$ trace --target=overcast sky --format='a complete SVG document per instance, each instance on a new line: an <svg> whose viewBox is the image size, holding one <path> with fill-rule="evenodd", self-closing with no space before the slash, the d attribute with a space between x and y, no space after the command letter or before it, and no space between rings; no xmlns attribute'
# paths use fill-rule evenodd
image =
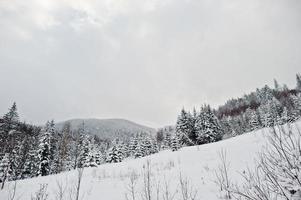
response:
<svg viewBox="0 0 301 200"><path fill-rule="evenodd" d="M25 0L0 0L0 115L4 114L13 101L17 102L21 118L29 122L40 124L51 118L58 121L74 118L124 118L150 126L157 127L175 123L177 115L183 106L187 108L198 107L204 103L208 103L214 106L221 104L230 97L237 97L266 84L272 85L273 78L277 78L280 83L286 83L291 87L295 86L295 74L301 71L301 0L295 0Z"/></svg>

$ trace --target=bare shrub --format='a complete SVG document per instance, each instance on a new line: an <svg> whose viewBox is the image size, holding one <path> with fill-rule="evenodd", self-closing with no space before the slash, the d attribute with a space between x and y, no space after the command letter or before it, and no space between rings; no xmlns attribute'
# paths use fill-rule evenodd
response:
<svg viewBox="0 0 301 200"><path fill-rule="evenodd" d="M165 179L164 182L162 189L162 196L163 200L174 200L177 193L177 191L172 192L170 188L170 182Z"/></svg>
<svg viewBox="0 0 301 200"><path fill-rule="evenodd" d="M184 178L181 172L179 176L180 188L179 188L181 195L181 200L196 200L197 192L197 191L192 185L189 180L185 177Z"/></svg>
<svg viewBox="0 0 301 200"><path fill-rule="evenodd" d="M47 186L49 185L45 184L40 184L40 186L38 190L35 194L34 196L31 196L31 200L46 200L48 199Z"/></svg>
<svg viewBox="0 0 301 200"><path fill-rule="evenodd" d="M297 200L301 200L301 135L299 130L296 126L296 131L292 132L292 127L288 125L287 129L283 126L272 129L272 133L269 139L269 144L260 155L257 167L253 170L249 170L245 173L241 174L245 182L240 186L237 185L231 189L233 196L237 199L260 200L283 200L281 199L290 200L294 199Z"/></svg>
<svg viewBox="0 0 301 200"><path fill-rule="evenodd" d="M227 161L227 156L226 151L222 149L219 153L220 165L219 163L218 168L219 169L215 170L215 174L216 178L215 182L219 187L222 194L222 197L226 199L231 199L230 183L231 181L228 173L230 165L230 162Z"/></svg>
<svg viewBox="0 0 301 200"><path fill-rule="evenodd" d="M58 181L57 179L56 183L57 189L55 193L55 199L57 200L61 200L66 199L64 198L66 193L67 187L67 185L65 185L64 186L63 181Z"/></svg>
<svg viewBox="0 0 301 200"><path fill-rule="evenodd" d="M148 159L146 163L143 167L143 188L142 193L141 195L143 200L152 200L154 198L153 195L153 189L155 185L153 182L152 177L151 161L149 160Z"/></svg>
<svg viewBox="0 0 301 200"><path fill-rule="evenodd" d="M272 191L266 181L262 178L262 174L261 173L260 168L256 168L256 169L252 171L249 169L241 174L242 179L243 177L244 184L239 185L237 184L232 186L231 191L232 196L236 199L243 200L241 199L254 200L276 200L278 199L277 195L275 198Z"/></svg>
<svg viewBox="0 0 301 200"><path fill-rule="evenodd" d="M137 196L137 193L136 188L138 176L136 172L134 171L132 171L129 177L129 183L128 183L126 188L128 192L128 193L125 194L126 200L136 200Z"/></svg>
<svg viewBox="0 0 301 200"><path fill-rule="evenodd" d="M141 179L142 177L142 185L141 183L142 188L137 191L136 186L138 182L138 177L136 173L132 171L132 175L130 177L129 182L126 186L127 192L125 195L125 200L176 200L174 199L181 200L196 200L197 190L193 186L189 180L180 173L179 180L179 187L172 191L170 185L170 181L166 181L166 179L164 179L163 183L157 180L154 176L152 172L152 168L151 161L147 160L146 164L143 167L142 174ZM138 191L141 196L137 197Z"/></svg>

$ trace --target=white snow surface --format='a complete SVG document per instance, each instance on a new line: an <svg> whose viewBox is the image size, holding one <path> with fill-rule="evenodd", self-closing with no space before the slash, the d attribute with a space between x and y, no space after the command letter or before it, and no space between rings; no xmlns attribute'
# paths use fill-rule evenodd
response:
<svg viewBox="0 0 301 200"><path fill-rule="evenodd" d="M87 200L97 200L101 199L108 200L126 200L125 195L128 191L127 188L129 181L130 174L134 171L138 174L138 181L136 186L137 194L137 199L141 199L143 165L144 166L149 159L151 164L153 179L161 184L165 181L168 182L171 191L175 192L179 185L179 177L180 173L189 180L192 187L197 190L197 200L218 200L220 195L218 186L214 183L215 177L215 171L220 162L218 154L221 149L226 150L227 154L227 158L230 163L230 177L233 182L239 182L241 178L239 174L245 170L254 166L254 161L258 154L267 143L267 136L270 132L268 128L248 133L222 141L214 143L191 147L185 147L176 152L172 152L168 150L146 157L139 159L128 159L120 163L112 164L105 164L95 168L85 168L80 193L80 199ZM65 199L68 199L71 192L70 188L76 183L77 171L66 172L56 175L41 177L19 181L17 183L16 195L15 199L26 200L30 199L39 188L40 184L48 184L47 191L49 198L47 199L55 200L58 189L58 183L61 183L65 189ZM7 199L10 190L13 186L12 181L5 186L4 190L0 191L0 200ZM297 126L301 125L300 121ZM159 188L163 188L162 184Z"/></svg>

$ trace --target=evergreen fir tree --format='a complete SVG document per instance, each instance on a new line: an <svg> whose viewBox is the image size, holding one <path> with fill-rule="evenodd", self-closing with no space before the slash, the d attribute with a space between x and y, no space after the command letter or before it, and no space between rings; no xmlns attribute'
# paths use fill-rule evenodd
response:
<svg viewBox="0 0 301 200"><path fill-rule="evenodd" d="M290 95L289 98L292 103L291 107L288 111L288 122L292 123L299 119L300 117L300 111L301 105L300 101L298 97L294 95Z"/></svg>
<svg viewBox="0 0 301 200"><path fill-rule="evenodd" d="M90 139L88 145L90 146L88 147L89 151L86 164L85 168L86 167L96 167L97 165L95 155L95 149L94 151L95 146L94 141L93 138L91 142Z"/></svg>
<svg viewBox="0 0 301 200"><path fill-rule="evenodd" d="M156 140L159 146L159 148L160 150L163 145L164 147L163 141L164 143L164 136L163 129L159 129L156 133Z"/></svg>
<svg viewBox="0 0 301 200"><path fill-rule="evenodd" d="M220 140L221 140L222 136L223 133L218 120L216 116L214 114L209 106L204 106L201 111L201 112L198 117L198 119L196 125L196 132L198 137L197 138L198 144L201 144L214 142Z"/></svg>
<svg viewBox="0 0 301 200"><path fill-rule="evenodd" d="M11 172L9 155L10 154L6 153L1 160L0 165L0 178L1 188L2 190L4 186L6 181L10 179Z"/></svg>
<svg viewBox="0 0 301 200"><path fill-rule="evenodd" d="M38 153L38 161L39 163L38 176L45 176L50 174L50 149L51 133L47 131L51 130L47 128L50 128L46 126L46 129L42 134L40 138L40 141Z"/></svg>
<svg viewBox="0 0 301 200"><path fill-rule="evenodd" d="M15 144L17 137L16 139L15 133L17 133L18 132L19 116L18 116L16 103L13 103L12 107L9 110L3 117L0 123L0 152L6 152L11 153Z"/></svg>
<svg viewBox="0 0 301 200"><path fill-rule="evenodd" d="M256 111L252 110L250 113L250 119L249 123L250 127L250 131L256 130L256 129L260 128L260 125L258 117Z"/></svg>
<svg viewBox="0 0 301 200"><path fill-rule="evenodd" d="M279 124L283 125L289 122L288 115L288 111L286 107L284 107L281 117L281 123Z"/></svg>
<svg viewBox="0 0 301 200"><path fill-rule="evenodd" d="M49 162L50 170L50 174L55 174L61 172L60 167L60 158L59 151L58 140L57 135L55 129L55 124L54 120L50 120L52 121L47 121L45 128L45 131L48 132L51 137L50 138L50 150L49 148L50 153Z"/></svg>
<svg viewBox="0 0 301 200"><path fill-rule="evenodd" d="M151 150L150 154L151 153L152 154L160 152L159 151L159 147L157 141L153 139L151 139L151 147L152 145Z"/></svg>
<svg viewBox="0 0 301 200"><path fill-rule="evenodd" d="M169 132L167 132L164 138L163 143L163 149L167 149L171 148L171 133Z"/></svg>
<svg viewBox="0 0 301 200"><path fill-rule="evenodd" d="M229 136L230 135L231 135L233 131L230 121L231 121L231 117L227 116L226 118L225 116L221 118L220 122L221 128L224 132L224 134Z"/></svg>
<svg viewBox="0 0 301 200"><path fill-rule="evenodd" d="M181 114L178 117L176 127L176 134L177 134L179 138L181 143L185 145L195 145L194 137L195 138L196 138L194 134L194 128L193 119L190 113L185 111L184 108L181 110Z"/></svg>
<svg viewBox="0 0 301 200"><path fill-rule="evenodd" d="M89 139L88 141L88 136L86 135L81 135L81 142L79 158L78 165L79 168L87 167L89 166L88 162L89 163L90 148Z"/></svg>
<svg viewBox="0 0 301 200"><path fill-rule="evenodd" d="M274 98L273 91L269 86L265 85L265 87L260 90L259 93L259 97L261 104L263 104L267 103L267 102L272 100Z"/></svg>
<svg viewBox="0 0 301 200"><path fill-rule="evenodd" d="M301 98L297 96L293 95L291 95L292 102L293 104L293 108L298 116L297 119L300 117L301 113Z"/></svg>
<svg viewBox="0 0 301 200"><path fill-rule="evenodd" d="M28 154L26 161L24 165L23 173L22 174L22 178L31 178L36 176L38 172L37 169L38 169L37 162L37 154L36 150L32 149L31 149Z"/></svg>
<svg viewBox="0 0 301 200"><path fill-rule="evenodd" d="M297 89L300 93L301 91L301 75L300 74L296 74L296 83L297 81L296 87L296 91Z"/></svg>
<svg viewBox="0 0 301 200"><path fill-rule="evenodd" d="M177 136L175 136L172 138L171 149L173 151L178 151L176 150L180 149L180 145L179 140Z"/></svg>
<svg viewBox="0 0 301 200"><path fill-rule="evenodd" d="M118 147L114 145L109 151L107 157L106 162L111 163L117 163L122 161L122 152L117 148Z"/></svg>
<svg viewBox="0 0 301 200"><path fill-rule="evenodd" d="M13 148L12 152L8 155L10 155L9 159L10 159L11 168L12 172L10 178L11 176L11 180L17 180L22 178L22 175L24 166L26 159L26 154L27 154L25 150L24 141L17 141Z"/></svg>
<svg viewBox="0 0 301 200"><path fill-rule="evenodd" d="M136 146L134 157L136 158L140 158L144 156L144 150L141 144L138 143L137 148Z"/></svg>
<svg viewBox="0 0 301 200"><path fill-rule="evenodd" d="M243 114L244 116L246 131L247 132L254 130L252 128L251 122L251 118L253 114L253 110L249 108L247 108L244 114Z"/></svg>
<svg viewBox="0 0 301 200"><path fill-rule="evenodd" d="M84 121L81 126L79 128L78 132L77 145L75 149L75 164L73 164L77 167L75 168L83 168L84 159L83 155L84 143L85 136L85 132Z"/></svg>
<svg viewBox="0 0 301 200"><path fill-rule="evenodd" d="M264 104L259 107L260 119L263 125L263 127L272 127L274 124L273 110L271 110L271 108L270 104Z"/></svg>
<svg viewBox="0 0 301 200"><path fill-rule="evenodd" d="M94 151L95 158L95 162L97 165L101 165L103 162L101 152L99 148L100 147L97 147L94 149L95 153Z"/></svg>
<svg viewBox="0 0 301 200"><path fill-rule="evenodd" d="M12 106L9 110L3 117L3 122L0 127L2 131L6 134L11 134L17 130L18 120L19 122L19 116L18 116L16 103L14 102Z"/></svg>
<svg viewBox="0 0 301 200"><path fill-rule="evenodd" d="M143 156L146 156L151 154L152 150L152 145L149 138L145 137L144 137L142 141L142 144L141 144L143 148L142 148L144 151Z"/></svg>
<svg viewBox="0 0 301 200"><path fill-rule="evenodd" d="M277 92L280 88L277 80L275 78L274 81L274 87Z"/></svg>
<svg viewBox="0 0 301 200"><path fill-rule="evenodd" d="M138 145L138 135L135 136L131 139L130 144L129 150L130 152L130 156L134 156L136 151L136 149Z"/></svg>
<svg viewBox="0 0 301 200"><path fill-rule="evenodd" d="M118 142L118 147L122 153L122 157L123 159L130 156L131 155L131 151L129 145L123 142L123 141L119 141L121 142Z"/></svg>

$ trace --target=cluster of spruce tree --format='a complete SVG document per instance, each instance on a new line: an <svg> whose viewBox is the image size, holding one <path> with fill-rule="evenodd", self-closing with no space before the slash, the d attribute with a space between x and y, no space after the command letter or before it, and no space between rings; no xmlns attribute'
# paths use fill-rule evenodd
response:
<svg viewBox="0 0 301 200"><path fill-rule="evenodd" d="M120 139L115 139L114 141L102 140L95 136L91 136L86 132L84 122L77 130L72 130L70 123L65 123L60 131L57 129L53 120L47 122L45 126L40 127L20 122L15 102L7 113L0 119L0 183L4 184L7 181L17 180L21 179L30 178L37 176L44 176L83 167L94 167L106 162L119 162L128 157L140 158L158 152L158 148L157 141L153 138L144 133L140 133L135 136L124 141Z"/></svg>
<svg viewBox="0 0 301 200"><path fill-rule="evenodd" d="M44 127L39 127L24 123L19 121L16 104L14 103L7 113L0 120L0 181L3 185L7 181L29 178L37 176L42 176L59 173L65 171L77 168L87 167L91 167L99 165L105 161L105 144L100 141L96 138L85 133L84 123L78 130L74 131L71 130L70 124L66 123L61 131L56 130L54 121L48 121Z"/></svg>
<svg viewBox="0 0 301 200"><path fill-rule="evenodd" d="M223 132L218 119L209 105L205 105L201 107L200 112L194 109L192 114L188 112L183 109L178 117L176 127L176 137L178 137L181 145L188 145L188 146L208 143L215 142L222 139Z"/></svg>
<svg viewBox="0 0 301 200"><path fill-rule="evenodd" d="M296 74L297 85L295 89L289 89L286 85L280 86L276 80L274 80L274 88L271 88L267 85L262 88L236 99L232 99L228 101L222 106L215 110L211 109L209 105L204 105L198 112L194 109L192 113L183 109L178 117L176 128L176 135L179 139L182 145L194 145L208 143L217 141L225 137L230 137L261 128L268 127L272 127L277 125L281 125L294 122L300 118L301 114L301 75Z"/></svg>
<svg viewBox="0 0 301 200"><path fill-rule="evenodd" d="M139 158L156 153L159 151L158 144L156 140L150 136L149 136L145 134L136 134L134 137L130 138L127 142L116 140L113 141L112 147L108 150L107 155L106 161L112 163L120 162L124 159L130 157L135 158Z"/></svg>
<svg viewBox="0 0 301 200"><path fill-rule="evenodd" d="M173 151L177 151L181 146L179 138L176 134L175 136L175 128L172 126L168 126L163 128L158 129L156 136L156 138L158 145L159 150L164 150L169 149Z"/></svg>

